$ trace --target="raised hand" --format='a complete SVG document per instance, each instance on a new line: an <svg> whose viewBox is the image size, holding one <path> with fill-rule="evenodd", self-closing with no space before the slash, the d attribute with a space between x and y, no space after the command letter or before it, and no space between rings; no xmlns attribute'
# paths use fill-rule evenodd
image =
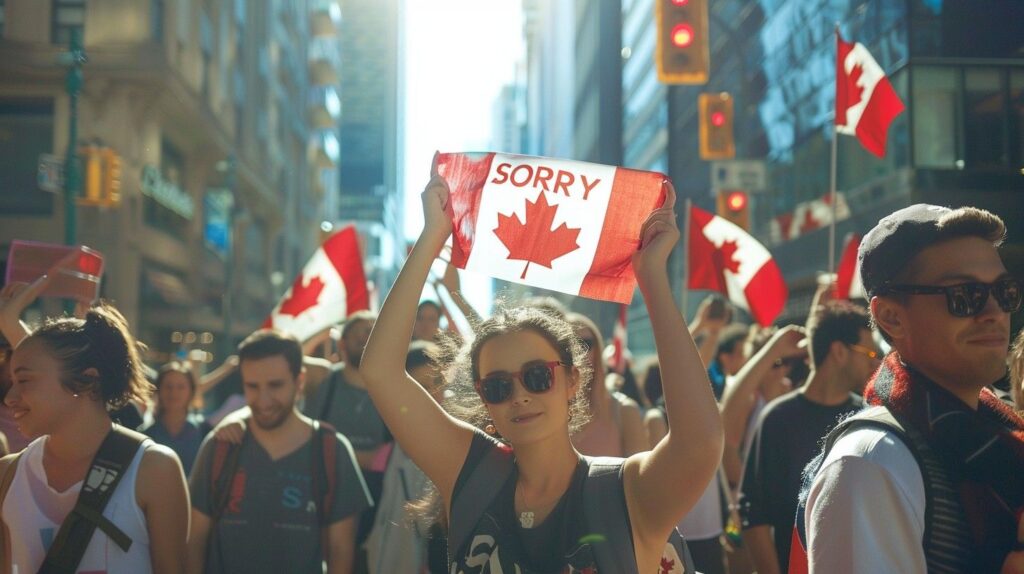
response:
<svg viewBox="0 0 1024 574"><path fill-rule="evenodd" d="M435 153L431 168L431 177L421 195L424 217L424 227L422 235L446 240L452 232L451 210L448 204L450 195L450 190L447 182L438 172L438 160L439 154Z"/></svg>
<svg viewBox="0 0 1024 574"><path fill-rule="evenodd" d="M12 346L16 346L22 339L28 335L28 329L20 322L21 315L26 308L34 302L50 283L53 274L45 274L31 283L13 282L5 285L0 294L0 329Z"/></svg>
<svg viewBox="0 0 1024 574"><path fill-rule="evenodd" d="M807 344L808 345L806 328L793 325L789 325L776 332L768 342L766 346L768 347L774 358L800 357L807 356L808 352Z"/></svg>
<svg viewBox="0 0 1024 574"><path fill-rule="evenodd" d="M680 235L676 218L675 208L676 194L673 185L666 180L663 184L666 192L666 197L662 206L651 213L642 225L640 235L640 245L637 252L632 256L632 263L638 282L643 286L648 282L662 274L667 277L667 260Z"/></svg>

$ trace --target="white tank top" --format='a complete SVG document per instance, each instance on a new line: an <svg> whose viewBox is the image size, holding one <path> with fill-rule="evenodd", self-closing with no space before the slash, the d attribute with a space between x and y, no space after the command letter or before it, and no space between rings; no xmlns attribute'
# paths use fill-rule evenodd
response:
<svg viewBox="0 0 1024 574"><path fill-rule="evenodd" d="M43 436L30 443L19 460L14 478L2 507L2 518L10 533L12 552L12 574L34 574L40 567L47 551L64 519L76 503L83 482L79 482L61 493L49 487L42 462L44 446L48 436ZM102 514L133 540L130 549L126 553L100 529L96 529L76 572L109 574L132 573L147 574L152 572L150 557L150 543L144 514L139 507L135 496L137 471L143 454L153 443L148 439L140 447Z"/></svg>

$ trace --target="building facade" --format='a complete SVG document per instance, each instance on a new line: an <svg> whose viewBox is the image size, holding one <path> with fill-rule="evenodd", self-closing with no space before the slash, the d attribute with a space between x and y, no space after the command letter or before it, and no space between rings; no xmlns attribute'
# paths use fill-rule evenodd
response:
<svg viewBox="0 0 1024 574"><path fill-rule="evenodd" d="M193 349L208 360L226 351L260 324L316 246L324 209L335 201L336 187L321 184L337 176L338 4L327 0L182 0L177 2L112 0L4 0L0 56L0 258L5 259L11 240L22 239L64 243L64 196L40 190L37 174L40 153L64 158L68 144L70 109L63 67L57 63L72 34L81 34L88 59L77 113L78 147L93 145L112 149L121 159L121 202L116 207L77 207L78 242L100 250L107 260L101 296L114 302L157 361Z"/></svg>

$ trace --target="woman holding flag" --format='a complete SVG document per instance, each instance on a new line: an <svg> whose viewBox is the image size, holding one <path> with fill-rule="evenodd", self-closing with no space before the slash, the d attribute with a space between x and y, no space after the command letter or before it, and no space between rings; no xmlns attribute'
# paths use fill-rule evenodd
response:
<svg viewBox="0 0 1024 574"><path fill-rule="evenodd" d="M476 572L488 564L491 571L572 572L590 568L592 572L679 572L663 559L667 539L680 519L696 502L715 473L722 450L722 425L703 365L671 293L666 263L679 235L674 209L675 193L670 183L664 182L665 202L644 220L632 264L649 311L663 372L666 404L674 428L654 449L618 460L619 499L626 535L611 540L587 523L595 505L616 507L616 499L596 501L583 495L591 460L581 456L572 445L569 434L585 421L585 398L590 372L585 349L571 324L531 308L503 310L477 327L474 339L449 358L448 387L456 396L475 395L475 405L461 420L443 410L402 368L420 294L432 263L452 233L448 183L438 174L436 157L432 177L422 195L425 226L378 317L360 366L372 399L401 446L438 487L449 518L449 555L455 572ZM615 549L611 565L594 556L608 556L608 549Z"/></svg>

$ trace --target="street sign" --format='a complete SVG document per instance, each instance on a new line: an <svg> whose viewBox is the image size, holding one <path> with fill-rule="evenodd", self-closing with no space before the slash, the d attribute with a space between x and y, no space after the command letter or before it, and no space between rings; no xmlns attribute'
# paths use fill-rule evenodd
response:
<svg viewBox="0 0 1024 574"><path fill-rule="evenodd" d="M720 190L743 190L755 193L763 191L767 188L767 180L764 162L759 160L729 160L725 161L711 161L711 175L712 195L716 195Z"/></svg>
<svg viewBox="0 0 1024 574"><path fill-rule="evenodd" d="M64 181L64 163L62 159L53 154L39 154L37 180L38 186L41 190L53 193L59 193L63 191Z"/></svg>

